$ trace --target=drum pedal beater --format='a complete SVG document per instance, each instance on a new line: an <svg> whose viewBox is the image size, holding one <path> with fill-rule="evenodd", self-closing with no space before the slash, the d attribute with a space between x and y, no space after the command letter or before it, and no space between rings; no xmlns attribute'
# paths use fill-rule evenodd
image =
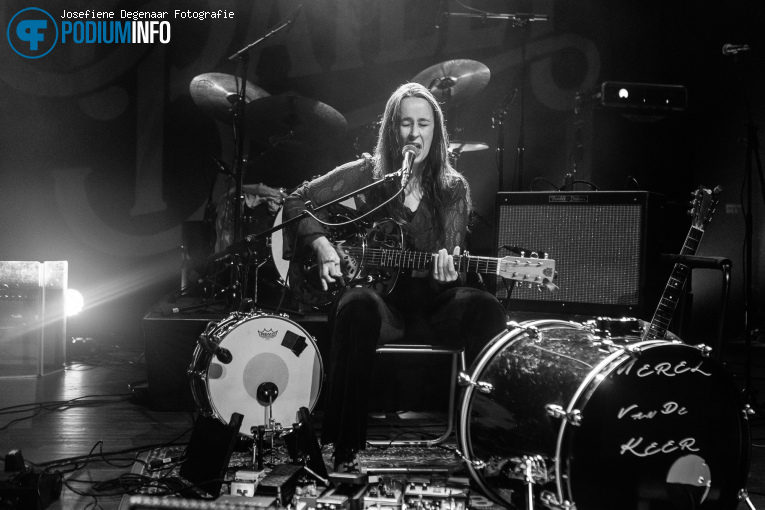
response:
<svg viewBox="0 0 765 510"><path fill-rule="evenodd" d="M267 408L268 412L267 425L261 425L256 427L252 427L251 434L256 437L255 452L255 460L259 469L263 469L264 436L266 432L270 433L272 465L274 461L274 440L277 435L282 433L291 431L293 429L282 427L281 423L276 423L273 417L273 405L274 399L278 397L279 393L278 387L273 382L264 382L258 387L257 392L258 399L269 402Z"/></svg>

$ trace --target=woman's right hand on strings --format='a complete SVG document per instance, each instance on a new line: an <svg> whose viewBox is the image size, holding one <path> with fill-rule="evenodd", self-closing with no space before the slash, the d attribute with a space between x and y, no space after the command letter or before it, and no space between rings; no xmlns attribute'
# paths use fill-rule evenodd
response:
<svg viewBox="0 0 765 510"><path fill-rule="evenodd" d="M345 285L341 270L340 261L340 256L337 249L329 241L326 237L322 236L317 238L311 242L311 247L315 256L319 273L322 288L325 292L329 289L329 285L335 283L339 278L341 285Z"/></svg>

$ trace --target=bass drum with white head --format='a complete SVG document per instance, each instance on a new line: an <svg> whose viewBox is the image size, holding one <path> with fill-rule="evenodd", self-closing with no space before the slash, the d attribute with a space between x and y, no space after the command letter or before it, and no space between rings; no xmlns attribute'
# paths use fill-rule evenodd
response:
<svg viewBox="0 0 765 510"><path fill-rule="evenodd" d="M234 412L244 416L241 428L242 434L251 435L251 427L270 424L270 419L285 427L293 426L301 406L312 410L318 400L324 375L322 361L314 339L299 325L285 316L260 313L235 313L207 330L197 346L192 363L188 371L193 396L200 412L214 416L226 425ZM226 363L212 354L210 347L224 349L230 353L230 362Z"/></svg>

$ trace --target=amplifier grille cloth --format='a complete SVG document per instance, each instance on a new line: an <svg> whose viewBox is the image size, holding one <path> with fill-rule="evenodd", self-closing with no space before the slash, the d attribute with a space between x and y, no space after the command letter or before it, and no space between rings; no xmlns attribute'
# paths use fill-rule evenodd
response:
<svg viewBox="0 0 765 510"><path fill-rule="evenodd" d="M499 257L512 254L503 245L515 246L548 253L556 262L558 292L554 293L521 287L513 289L512 300L556 301L567 302L624 305L630 306L639 304L640 269L643 242L642 215L644 205L585 204L504 205L500 207L498 237ZM497 298L506 298L507 291L502 279L498 277Z"/></svg>

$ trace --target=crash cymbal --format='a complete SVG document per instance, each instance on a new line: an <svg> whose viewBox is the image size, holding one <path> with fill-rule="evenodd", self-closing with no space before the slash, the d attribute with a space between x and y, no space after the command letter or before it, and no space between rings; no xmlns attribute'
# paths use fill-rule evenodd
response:
<svg viewBox="0 0 765 510"><path fill-rule="evenodd" d="M482 142L459 140L452 140L449 144L449 152L457 152L459 153L485 150L489 148L488 144Z"/></svg>
<svg viewBox="0 0 765 510"><path fill-rule="evenodd" d="M461 59L442 62L426 69L415 76L411 81L419 83L428 88L439 101L451 100L456 101L463 100L476 94L485 88L490 78L490 71L488 67L478 61Z"/></svg>
<svg viewBox="0 0 765 510"><path fill-rule="evenodd" d="M321 144L340 141L346 133L347 123L344 116L331 107L314 99L293 95L281 95L257 99L246 106L246 121L249 137L273 145L278 143L288 146L301 145L311 147Z"/></svg>
<svg viewBox="0 0 765 510"><path fill-rule="evenodd" d="M206 73L195 77L190 84L190 93L193 100L204 112L218 120L227 123L232 121L231 109L236 101L241 83L241 78L222 73ZM269 93L248 81L246 88L246 102L249 103L257 99L270 96Z"/></svg>

